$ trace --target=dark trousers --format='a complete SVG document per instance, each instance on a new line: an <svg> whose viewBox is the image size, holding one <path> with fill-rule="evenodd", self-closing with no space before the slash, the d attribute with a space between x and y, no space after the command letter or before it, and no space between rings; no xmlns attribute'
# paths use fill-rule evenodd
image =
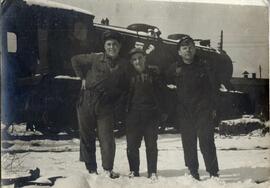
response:
<svg viewBox="0 0 270 188"><path fill-rule="evenodd" d="M211 120L211 114L210 110L203 110L195 113L185 113L184 117L182 112L182 114L178 114L181 118L180 122L183 150L184 148L184 154L185 164L189 169L191 171L197 171L199 167L197 151L197 137L199 140L199 144L201 152L203 156L207 172L212 173L217 173L219 170L217 158L216 149L214 141L214 126Z"/></svg>
<svg viewBox="0 0 270 188"><path fill-rule="evenodd" d="M127 148L127 155L130 168L130 171L135 171L139 172L140 159L139 156L139 149L141 145L142 138L144 138L146 149L147 164L148 174L156 173L157 169L157 152L158 154L157 145L158 132L157 121L157 115L156 111L150 110L151 111L137 110L131 110L127 117L126 123L127 127L126 126Z"/></svg>
<svg viewBox="0 0 270 188"><path fill-rule="evenodd" d="M113 115L112 113L108 115L98 116L95 113L95 97L90 93L92 92L87 90L82 93L81 98L77 107L77 112L79 124L80 138L80 160L85 162L86 166L87 166L88 170L97 170L96 155L96 131L97 133L100 144L102 163L102 167L106 170L112 170L114 161L115 153L115 141L113 131Z"/></svg>

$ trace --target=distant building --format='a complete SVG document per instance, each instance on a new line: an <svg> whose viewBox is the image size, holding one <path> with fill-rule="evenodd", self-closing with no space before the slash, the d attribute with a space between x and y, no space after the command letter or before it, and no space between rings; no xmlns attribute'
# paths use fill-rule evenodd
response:
<svg viewBox="0 0 270 188"><path fill-rule="evenodd" d="M248 74L249 74L246 70L243 74L245 78L232 78L231 81L232 85L234 86L235 90L240 91L246 93L248 93L251 101L252 109L254 110L254 114L259 115L266 119L267 120L269 120L269 79L256 79L256 73L252 74L252 78L248 78Z"/></svg>

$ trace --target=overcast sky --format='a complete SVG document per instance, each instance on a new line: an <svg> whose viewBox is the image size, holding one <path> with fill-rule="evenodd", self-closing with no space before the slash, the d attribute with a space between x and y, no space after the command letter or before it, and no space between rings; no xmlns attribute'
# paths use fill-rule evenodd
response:
<svg viewBox="0 0 270 188"><path fill-rule="evenodd" d="M259 65L262 65L262 77L269 77L269 53L268 10L268 6L235 5L196 3L170 2L158 1L155 2L139 0L135 1L120 0L116 1L106 0L53 0L79 7L92 12L95 16L94 22L99 22L103 18L108 17L111 25L121 26L125 27L133 23L145 23L157 26L161 30L163 38L166 38L169 34L176 33L188 34L194 38L211 39L211 45L216 48L220 38L220 33L223 29L224 41L224 48L232 59L234 63L234 76L241 77L243 72L246 70L251 73L256 72L259 77Z"/></svg>

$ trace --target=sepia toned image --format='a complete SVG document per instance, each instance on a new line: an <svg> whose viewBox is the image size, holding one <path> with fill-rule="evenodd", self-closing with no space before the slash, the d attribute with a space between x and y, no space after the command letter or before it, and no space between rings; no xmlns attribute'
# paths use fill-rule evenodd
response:
<svg viewBox="0 0 270 188"><path fill-rule="evenodd" d="M17 187L95 188L179 187L195 188L222 187L238 188L255 187L266 188L270 187L269 79L269 2L261 0L244 1L176 0L161 1L133 0L116 0L1 0L1 187L6 188Z"/></svg>

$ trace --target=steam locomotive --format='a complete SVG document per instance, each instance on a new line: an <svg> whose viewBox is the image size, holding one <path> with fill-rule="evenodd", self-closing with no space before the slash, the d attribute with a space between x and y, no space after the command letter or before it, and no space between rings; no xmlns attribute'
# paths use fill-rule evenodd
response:
<svg viewBox="0 0 270 188"><path fill-rule="evenodd" d="M159 29L157 27L145 24L132 24L126 28L93 23L94 15L90 12L74 7L54 2L38 0L5 0L1 2L2 36L2 63L1 86L2 90L1 103L1 120L3 124L10 125L17 123L26 123L28 127L43 130L57 130L60 128L66 128L77 129L76 104L78 94L80 90L81 81L75 75L70 62L71 57L77 54L95 52L99 52L103 50L101 39L102 33L106 30L112 30L120 32L123 37L122 49L120 55L125 57L130 49L136 46L142 48L146 51L149 62L158 65L163 72L170 64L176 61L177 56L176 51L176 45L178 40L179 34L172 35L167 39L161 38ZM229 56L223 51L219 51L208 46L207 41L202 40L198 40L196 47L200 57L205 58L211 58L212 65L218 74L217 80L228 89L232 88L230 81L233 70L232 62ZM235 103L233 107L238 115L247 112L246 108L239 108L239 105ZM174 97L174 91L168 88L167 97L173 101ZM247 105L248 98L245 94L241 94L241 97ZM173 109L167 113L173 123Z"/></svg>

